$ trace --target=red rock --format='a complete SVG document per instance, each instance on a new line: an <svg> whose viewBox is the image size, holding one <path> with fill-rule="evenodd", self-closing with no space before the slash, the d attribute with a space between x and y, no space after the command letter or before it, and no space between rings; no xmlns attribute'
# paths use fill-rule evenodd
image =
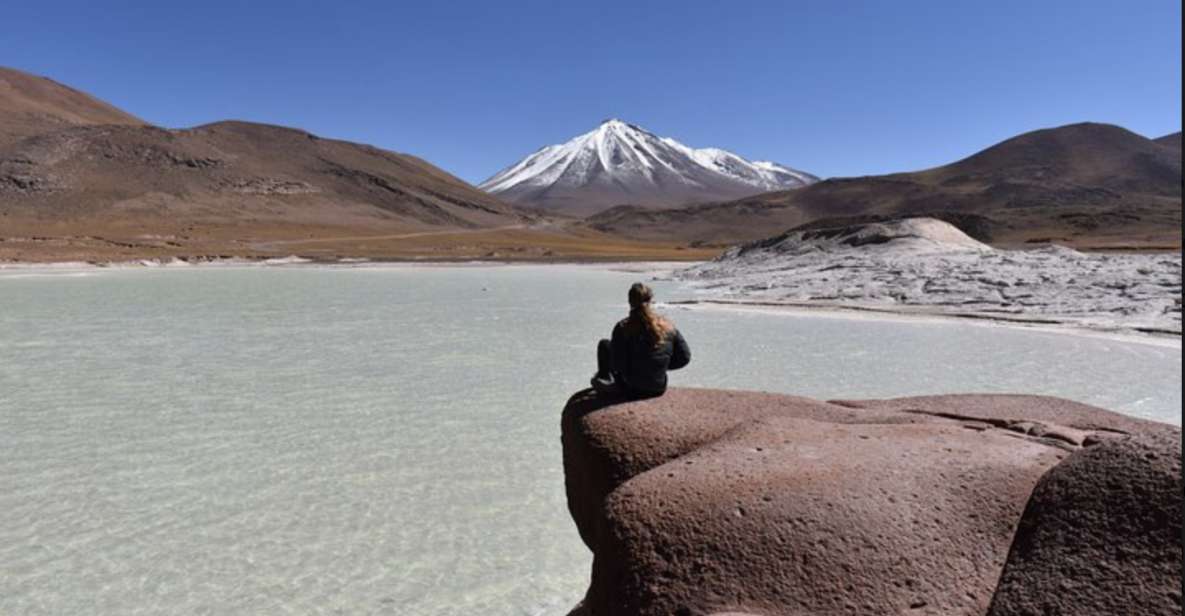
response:
<svg viewBox="0 0 1185 616"><path fill-rule="evenodd" d="M1181 614L1182 521L1185 517L1182 499L1181 466L1181 440L1165 433L1110 440L1077 452L1048 472L1038 483L1022 517L1013 546L989 612L991 616L1138 614L1142 616Z"/></svg>
<svg viewBox="0 0 1185 616"><path fill-rule="evenodd" d="M586 391L570 399L562 420L568 505L583 539L594 553L592 580L585 600L572 614L984 614L991 602L1021 514L1038 479L1081 444L1103 432L1114 439L1134 430L1167 434L1162 426L1055 398L1012 396L954 396L831 403L784 395L675 388L660 398L615 404Z"/></svg>

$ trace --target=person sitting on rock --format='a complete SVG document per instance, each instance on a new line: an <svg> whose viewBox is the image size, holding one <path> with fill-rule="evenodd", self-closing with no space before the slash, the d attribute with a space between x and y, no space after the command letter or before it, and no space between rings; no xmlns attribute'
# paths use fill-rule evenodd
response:
<svg viewBox="0 0 1185 616"><path fill-rule="evenodd" d="M690 350L684 338L671 322L654 312L651 306L653 290L641 282L632 285L628 291L629 316L616 324L609 339L600 339L597 350L598 369L591 382L598 392L619 392L632 397L649 397L663 395L667 386L667 371L680 369L690 362Z"/></svg>

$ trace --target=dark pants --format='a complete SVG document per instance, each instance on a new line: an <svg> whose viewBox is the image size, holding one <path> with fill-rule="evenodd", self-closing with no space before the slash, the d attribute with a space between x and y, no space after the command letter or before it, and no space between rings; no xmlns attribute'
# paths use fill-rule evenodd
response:
<svg viewBox="0 0 1185 616"><path fill-rule="evenodd" d="M608 382L603 386L594 383L594 388L600 392L623 396L628 399L638 399L659 396L664 392L644 392L635 390L629 387L615 370L612 364L611 343L606 339L600 339L597 348L597 378Z"/></svg>
<svg viewBox="0 0 1185 616"><path fill-rule="evenodd" d="M610 340L606 339L602 339L598 342L597 349L597 377L607 378L613 375L611 352Z"/></svg>

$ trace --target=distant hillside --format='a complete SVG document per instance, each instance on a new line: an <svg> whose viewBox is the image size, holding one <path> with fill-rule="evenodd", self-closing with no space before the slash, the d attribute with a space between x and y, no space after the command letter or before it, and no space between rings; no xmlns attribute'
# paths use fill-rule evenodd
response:
<svg viewBox="0 0 1185 616"><path fill-rule="evenodd" d="M910 216L931 216L959 224L959 220L975 221L976 229L963 229L980 239L1002 244L1053 241L1088 247L1179 245L1181 217L1181 155L1159 143L1113 125L1083 123L1025 133L949 165L911 173L826 180L799 190L774 192L735 201L653 212L624 207L610 210L586 219L591 228L635 238L677 237L690 242L725 244L760 239L815 220L859 217L883 219Z"/></svg>
<svg viewBox="0 0 1185 616"><path fill-rule="evenodd" d="M24 137L78 125L112 124L131 125L145 125L142 120L93 97L48 79L5 67L0 67L0 146Z"/></svg>
<svg viewBox="0 0 1185 616"><path fill-rule="evenodd" d="M0 149L0 211L12 216L31 215L52 220L87 219L113 223L129 217L140 224L153 219L328 224L347 226L386 222L465 228L508 224L528 219L514 208L415 157L348 142L319 138L301 130L242 122L221 122L184 130L169 130L146 126L80 126L29 137Z"/></svg>
<svg viewBox="0 0 1185 616"><path fill-rule="evenodd" d="M1170 147L1179 151L1182 149L1182 134L1179 130L1178 132L1163 136L1154 140L1158 143Z"/></svg>
<svg viewBox="0 0 1185 616"><path fill-rule="evenodd" d="M335 232L343 236L426 230L437 232L515 226L536 218L413 156L349 142L321 138L298 129L234 121L222 122L176 131L147 125L133 116L60 84L5 68L0 77L0 237L53 236L165 237L175 244L221 229L227 241L267 238L309 237Z"/></svg>

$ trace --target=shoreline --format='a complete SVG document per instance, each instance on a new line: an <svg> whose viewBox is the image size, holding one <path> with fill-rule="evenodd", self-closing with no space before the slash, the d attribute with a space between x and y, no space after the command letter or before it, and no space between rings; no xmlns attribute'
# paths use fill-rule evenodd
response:
<svg viewBox="0 0 1185 616"><path fill-rule="evenodd" d="M37 269L54 270L81 269L130 269L191 268L241 266L364 266L407 265L437 267L531 265L552 265L607 266L630 267L629 271L646 272L663 272L678 267L685 267L704 262L704 259L672 260L636 259L625 257L540 258L504 259L473 257L439 258L381 258L353 257L332 258L290 255L282 257L202 257L187 259L178 258L162 259L155 258L112 261L12 261L0 260L0 271Z"/></svg>
<svg viewBox="0 0 1185 616"><path fill-rule="evenodd" d="M1178 349L1182 348L1182 333L1165 330L1146 330L1135 328L1096 328L1070 322L1038 317L1028 319L1021 317L998 317L993 315L970 313L947 313L922 309L895 309L869 306L826 304L799 302L778 302L765 300L717 299L693 299L663 302L659 305L692 310L729 310L806 317L913 322L941 322L990 327L1000 327L1018 330L1105 339L1120 342Z"/></svg>
<svg viewBox="0 0 1185 616"><path fill-rule="evenodd" d="M627 255L597 256L540 256L504 257L482 256L424 256L357 257L343 256L303 255L295 253L281 256L241 255L224 254L133 258L119 260L99 260L27 261L0 259L0 270L43 267L48 269L78 267L109 268L132 267L168 267L238 265L286 265L290 264L319 265L382 264L465 265L469 264L514 265L635 265L652 264L670 265L689 266L714 260L695 257L680 259L652 259ZM1169 246L1148 247L1098 247L1087 249L1074 249L1085 254L1135 255L1180 255L1180 249ZM1010 249L1022 252L1039 248L1030 246Z"/></svg>
<svg viewBox="0 0 1185 616"><path fill-rule="evenodd" d="M969 312L950 312L922 307L896 307L815 302L727 298L697 298L660 302L660 306L687 309L729 310L827 318L893 320L905 322L945 322L1099 338L1122 342L1180 349L1182 345L1182 332L1156 328L1091 326L1042 316L1009 315ZM377 260L364 258L312 259L293 256L254 259L240 258L185 260L140 260L109 262L0 262L0 279L7 274L61 274L83 271L202 270L244 268L267 268L296 269L305 268L360 269L389 267L413 269L547 266L563 266L602 269L614 272L644 274L652 277L668 275L673 271L703 261L592 260L496 260L482 259L430 260L408 259ZM681 282L665 278L659 278L668 282Z"/></svg>

